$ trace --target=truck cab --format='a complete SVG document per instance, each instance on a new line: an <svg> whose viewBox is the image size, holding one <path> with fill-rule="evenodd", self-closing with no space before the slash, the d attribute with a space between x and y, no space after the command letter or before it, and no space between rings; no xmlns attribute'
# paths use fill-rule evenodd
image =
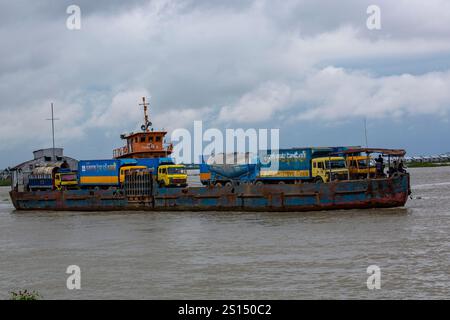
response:
<svg viewBox="0 0 450 320"><path fill-rule="evenodd" d="M362 179L367 178L369 172L369 177L374 177L377 173L376 169L376 165L373 159L366 156L348 156L346 159L347 167L349 171L350 177L353 179ZM369 167L367 166L369 162Z"/></svg>
<svg viewBox="0 0 450 320"><path fill-rule="evenodd" d="M58 190L74 189L78 187L78 181L77 174L76 172L68 171L61 171L63 172L59 172L55 173L54 180L55 189Z"/></svg>
<svg viewBox="0 0 450 320"><path fill-rule="evenodd" d="M147 169L147 166L135 165L128 165L120 167L119 177L119 181L120 185L123 185L125 181L125 175L131 171L138 170L142 170Z"/></svg>
<svg viewBox="0 0 450 320"><path fill-rule="evenodd" d="M314 158L311 160L312 164L312 177L315 183L320 183L333 181L340 180L348 180L349 171L347 168L345 159L342 157L320 157L318 158Z"/></svg>
<svg viewBox="0 0 450 320"><path fill-rule="evenodd" d="M158 183L160 187L187 187L187 173L186 169L184 165L167 164L163 164L158 167L157 178Z"/></svg>

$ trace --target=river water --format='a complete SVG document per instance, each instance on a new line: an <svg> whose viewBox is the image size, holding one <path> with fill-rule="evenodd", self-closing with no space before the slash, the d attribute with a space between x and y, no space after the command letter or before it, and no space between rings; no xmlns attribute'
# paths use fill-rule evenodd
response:
<svg viewBox="0 0 450 320"><path fill-rule="evenodd" d="M22 289L36 290L46 299L283 299L388 299L426 299L450 297L450 167L410 169L413 193L405 208L297 213L190 213L141 213L15 212L9 200L8 188L0 188L0 298L8 300L10 291ZM78 265L81 270L81 290L68 290L66 285L68 265ZM381 271L381 290L367 289L367 268L371 265L378 265Z"/></svg>

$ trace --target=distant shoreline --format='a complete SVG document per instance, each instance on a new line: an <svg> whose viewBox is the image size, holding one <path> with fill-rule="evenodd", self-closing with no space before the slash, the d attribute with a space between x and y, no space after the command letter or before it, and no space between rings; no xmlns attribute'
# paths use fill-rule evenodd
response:
<svg viewBox="0 0 450 320"><path fill-rule="evenodd" d="M412 163L408 163L405 165L409 168L421 168L438 167L443 167L450 166L450 162L437 163L425 162L410 162Z"/></svg>

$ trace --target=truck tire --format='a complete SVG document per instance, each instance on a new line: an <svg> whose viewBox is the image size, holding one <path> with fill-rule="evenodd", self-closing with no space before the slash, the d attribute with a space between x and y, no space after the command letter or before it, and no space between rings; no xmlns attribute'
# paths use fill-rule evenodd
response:
<svg viewBox="0 0 450 320"><path fill-rule="evenodd" d="M324 182L322 178L320 177L316 177L314 181L315 183L319 184Z"/></svg>
<svg viewBox="0 0 450 320"><path fill-rule="evenodd" d="M228 187L232 187L233 185L233 183L229 181L225 183L225 186Z"/></svg>
<svg viewBox="0 0 450 320"><path fill-rule="evenodd" d="M257 186L262 186L264 183L261 181L256 181L255 184Z"/></svg>
<svg viewBox="0 0 450 320"><path fill-rule="evenodd" d="M279 181L278 183L279 185L283 185L286 183L283 181Z"/></svg>
<svg viewBox="0 0 450 320"><path fill-rule="evenodd" d="M216 182L215 185L215 187L220 188L222 187L222 183L218 182Z"/></svg>

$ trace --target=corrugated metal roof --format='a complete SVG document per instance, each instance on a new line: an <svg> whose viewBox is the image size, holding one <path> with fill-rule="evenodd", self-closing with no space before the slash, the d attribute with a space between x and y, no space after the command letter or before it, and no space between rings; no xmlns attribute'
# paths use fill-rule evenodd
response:
<svg viewBox="0 0 450 320"><path fill-rule="evenodd" d="M48 162L42 159L37 159L29 160L19 164L12 168L11 169L12 171L20 169L26 167L27 165L44 166L51 165L49 166L56 165L60 166L64 161L78 163L78 160L75 159L70 157L64 156L63 155L62 160L63 161Z"/></svg>

